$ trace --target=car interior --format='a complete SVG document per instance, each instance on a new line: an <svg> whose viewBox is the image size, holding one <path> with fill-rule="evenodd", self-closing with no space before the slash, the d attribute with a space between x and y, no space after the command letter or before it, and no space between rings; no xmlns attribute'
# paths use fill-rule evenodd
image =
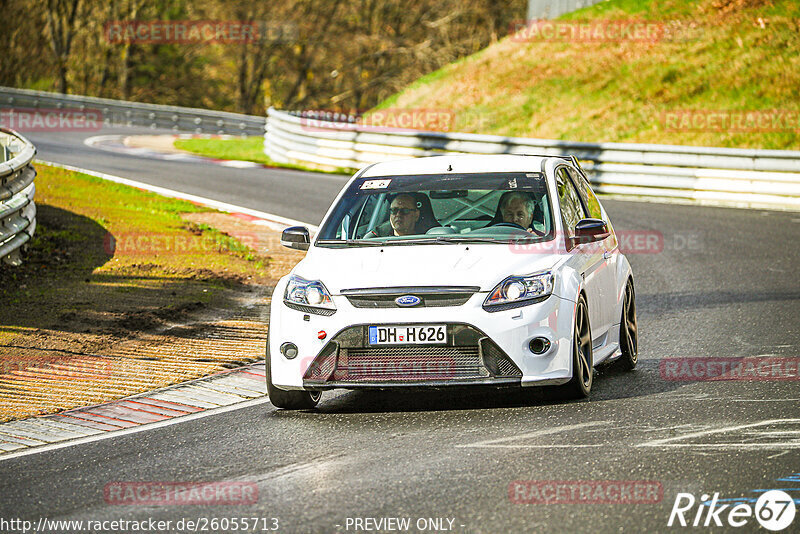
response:
<svg viewBox="0 0 800 534"><path fill-rule="evenodd" d="M420 215L414 231L419 235L446 235L476 233L487 235L515 233L521 231L516 227L503 225L495 226L503 222L500 206L502 195L511 192L496 190L459 190L449 191L434 190L409 192L416 200ZM361 206L352 229L347 233L357 239L373 239L393 236L389 219L389 206L398 193L391 194L382 193L369 196ZM534 209L532 226L536 234L544 235L550 231L550 214L546 206L546 196L523 192L534 200Z"/></svg>

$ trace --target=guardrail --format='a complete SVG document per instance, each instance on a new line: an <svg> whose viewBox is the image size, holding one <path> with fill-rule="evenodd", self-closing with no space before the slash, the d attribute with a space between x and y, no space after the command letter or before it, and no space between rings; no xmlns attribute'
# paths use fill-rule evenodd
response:
<svg viewBox="0 0 800 534"><path fill-rule="evenodd" d="M609 194L694 200L707 203L757 208L800 209L800 151L720 148L646 144L591 143L471 134L387 129L356 125L354 117L308 112L287 112L269 108L264 151L273 161L331 168L356 169L378 161L454 153L576 155L598 191Z"/></svg>
<svg viewBox="0 0 800 534"><path fill-rule="evenodd" d="M20 248L32 238L36 225L36 207L34 201L35 188L34 181L36 172L31 163L36 153L36 149L28 140L11 130L0 128L0 199L0 260L12 265L19 265L21 261Z"/></svg>
<svg viewBox="0 0 800 534"><path fill-rule="evenodd" d="M528 20L543 19L553 19L563 14L571 12L597 3L602 0L528 0L527 16Z"/></svg>
<svg viewBox="0 0 800 534"><path fill-rule="evenodd" d="M76 95L70 95L5 87L0 87L0 108L16 108L20 110L45 110L52 113L62 110L70 110L96 116L100 126L140 126L186 132L235 135L263 135L265 124L264 117L183 107L132 102Z"/></svg>

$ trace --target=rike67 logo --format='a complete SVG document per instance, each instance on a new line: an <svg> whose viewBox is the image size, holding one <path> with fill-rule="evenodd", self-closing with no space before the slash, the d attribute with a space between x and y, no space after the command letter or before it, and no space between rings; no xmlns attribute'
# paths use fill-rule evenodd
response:
<svg viewBox="0 0 800 534"><path fill-rule="evenodd" d="M709 502L709 495L703 494L698 504L693 494L678 492L667 524L670 528L674 525L698 527L721 527L725 525L737 528L750 524L752 529L753 518L764 528L771 531L782 531L792 524L796 514L796 506L792 497L784 491L778 490L770 490L763 493L756 501L754 506L748 503L736 503L720 504L719 493L714 493ZM697 510L693 509L697 503Z"/></svg>

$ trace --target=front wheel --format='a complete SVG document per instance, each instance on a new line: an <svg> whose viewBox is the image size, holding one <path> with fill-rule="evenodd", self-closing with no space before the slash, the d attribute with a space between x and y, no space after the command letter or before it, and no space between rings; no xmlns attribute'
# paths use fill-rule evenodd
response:
<svg viewBox="0 0 800 534"><path fill-rule="evenodd" d="M581 399L589 396L593 381L593 360L591 332L587 304L582 294L578 300L575 313L572 349L572 359L573 375L571 380L563 386L565 397L576 399Z"/></svg>
<svg viewBox="0 0 800 534"><path fill-rule="evenodd" d="M294 410L301 409L310 409L315 407L321 399L321 392L299 391L286 391L278 388L271 382L271 358L268 337L266 348L266 378L267 394L270 401L276 408L290 409Z"/></svg>

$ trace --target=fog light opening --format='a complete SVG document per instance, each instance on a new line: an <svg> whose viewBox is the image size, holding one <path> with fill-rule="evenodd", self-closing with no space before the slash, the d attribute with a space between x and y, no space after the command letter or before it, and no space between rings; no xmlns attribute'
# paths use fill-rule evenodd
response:
<svg viewBox="0 0 800 534"><path fill-rule="evenodd" d="M537 337L532 339L529 343L529 349L535 354L543 354L549 350L551 343L547 338L543 337Z"/></svg>
<svg viewBox="0 0 800 534"><path fill-rule="evenodd" d="M287 341L280 346L280 352L288 359L294 359L298 354L298 349L296 345Z"/></svg>

